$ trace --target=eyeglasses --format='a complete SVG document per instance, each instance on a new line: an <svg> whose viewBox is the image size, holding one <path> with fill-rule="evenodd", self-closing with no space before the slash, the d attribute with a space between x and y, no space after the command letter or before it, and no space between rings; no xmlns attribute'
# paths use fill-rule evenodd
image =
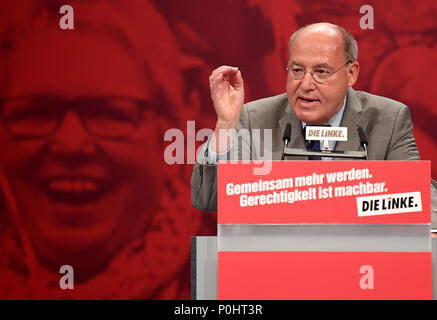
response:
<svg viewBox="0 0 437 320"><path fill-rule="evenodd" d="M315 81L322 84L327 84L327 80L332 76L350 63L352 63L351 59L349 61L335 71L331 72L331 71L327 69L322 67L318 67L312 70L308 71L306 71L302 66L296 65L287 65L286 69L291 77L296 80L302 80L305 75L308 72L310 73Z"/></svg>
<svg viewBox="0 0 437 320"><path fill-rule="evenodd" d="M69 101L54 97L36 96L23 96L10 98L0 99L0 106L1 116L6 129L12 136L20 138L41 138L49 136L55 133L59 128L67 112L71 110L75 112L79 117L84 129L90 134L98 137L112 139L123 139L129 137L137 128L142 118L142 112L149 106L146 101L123 97L105 97L78 99L74 101Z"/></svg>

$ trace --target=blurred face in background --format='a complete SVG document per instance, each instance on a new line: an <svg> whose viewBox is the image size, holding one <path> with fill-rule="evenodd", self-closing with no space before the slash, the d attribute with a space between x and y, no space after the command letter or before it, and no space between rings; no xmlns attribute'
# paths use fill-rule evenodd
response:
<svg viewBox="0 0 437 320"><path fill-rule="evenodd" d="M155 191L162 188L163 180L159 172L162 156L158 143L162 141L159 118L152 110L161 108L153 104L156 100L149 80L140 66L121 43L115 39L95 33L53 31L22 41L15 49L8 67L6 88L2 91L1 103L2 121L0 127L1 164L9 180L18 204L20 224L33 245L39 260L52 269L59 270L60 265L67 264L77 267L74 277L86 278L102 269L118 250L147 231L158 207L159 198Z"/></svg>

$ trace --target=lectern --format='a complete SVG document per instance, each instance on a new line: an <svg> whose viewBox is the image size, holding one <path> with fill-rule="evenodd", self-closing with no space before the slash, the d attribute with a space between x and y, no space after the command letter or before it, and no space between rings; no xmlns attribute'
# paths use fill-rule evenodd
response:
<svg viewBox="0 0 437 320"><path fill-rule="evenodd" d="M222 161L218 165L218 217L217 237L195 238L192 247L193 265L192 298L201 299L421 299L432 299L432 261L430 231L430 161L271 161L271 171L262 175L254 174L259 163L247 162L231 163Z"/></svg>

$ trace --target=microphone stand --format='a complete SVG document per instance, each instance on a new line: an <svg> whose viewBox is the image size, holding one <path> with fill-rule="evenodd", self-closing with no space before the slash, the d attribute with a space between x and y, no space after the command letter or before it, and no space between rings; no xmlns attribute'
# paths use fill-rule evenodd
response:
<svg viewBox="0 0 437 320"><path fill-rule="evenodd" d="M364 150L365 151L338 151L324 150L318 151L312 150L291 148L287 148L287 145L290 140L291 134L291 125L292 124L288 123L284 131L283 142L284 140L284 149L282 155L281 160L285 160L285 156L304 156L308 157L312 156L321 157L326 157L348 159L363 159L368 160L368 152L367 148L368 144L364 131L361 127L358 127L358 131L360 139L360 143Z"/></svg>

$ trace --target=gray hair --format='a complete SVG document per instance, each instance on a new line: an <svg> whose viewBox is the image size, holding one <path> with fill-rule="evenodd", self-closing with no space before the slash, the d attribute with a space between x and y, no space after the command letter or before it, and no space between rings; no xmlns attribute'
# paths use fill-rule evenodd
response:
<svg viewBox="0 0 437 320"><path fill-rule="evenodd" d="M325 23L336 29L342 36L344 48L345 62L351 61L353 62L357 60L358 52L358 46L356 41L354 37L342 27L331 23ZM307 28L320 23L310 24L302 27L292 34L290 38L289 45L290 55L291 57L291 50L294 43L299 34Z"/></svg>

